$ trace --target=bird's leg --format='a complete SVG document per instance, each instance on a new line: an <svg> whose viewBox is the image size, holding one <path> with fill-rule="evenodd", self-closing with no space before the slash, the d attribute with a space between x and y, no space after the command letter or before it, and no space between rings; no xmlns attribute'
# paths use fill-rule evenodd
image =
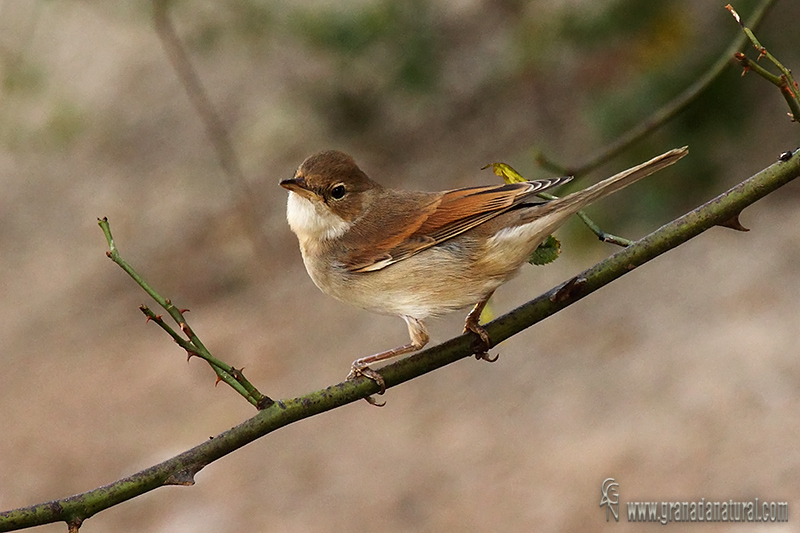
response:
<svg viewBox="0 0 800 533"><path fill-rule="evenodd" d="M402 316L407 324L411 342L403 346L358 359L353 362L347 379L363 376L373 380L380 386L379 394L385 393L385 382L382 376L377 372L368 367L370 364L392 358L419 350L427 344L429 340L429 335L426 327L423 322L415 318L408 316ZM374 400L367 399L374 404Z"/></svg>
<svg viewBox="0 0 800 533"><path fill-rule="evenodd" d="M488 301L491 297L494 291L492 291L479 301L468 314L465 320L464 333L473 332L479 336L484 345L483 348L475 353L476 359L491 362L496 361L498 356L490 358L488 354L491 343L487 332L479 323L480 316Z"/></svg>

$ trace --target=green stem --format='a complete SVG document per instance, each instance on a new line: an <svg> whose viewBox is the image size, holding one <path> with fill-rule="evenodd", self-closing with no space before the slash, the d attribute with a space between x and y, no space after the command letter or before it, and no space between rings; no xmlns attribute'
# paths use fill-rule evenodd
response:
<svg viewBox="0 0 800 533"><path fill-rule="evenodd" d="M602 241L607 243L614 244L625 247L630 245L634 242L625 238L614 235L603 230L589 217L582 211L578 211L576 214L593 233ZM553 200L558 199L558 197L547 193L539 193L538 196L547 200Z"/></svg>
<svg viewBox="0 0 800 533"><path fill-rule="evenodd" d="M790 115L793 121L800 122L800 98L798 85L794 79L790 70L786 67L762 45L751 29L745 25L742 19L729 3L726 7L731 13L739 24L745 35L751 42L759 54L757 61L751 61L742 53L735 54L736 59L745 67L771 82L779 88L791 111ZM776 76L760 66L757 62L761 57L765 57L782 72L780 76Z"/></svg>
<svg viewBox="0 0 800 533"><path fill-rule="evenodd" d="M748 41L746 35L739 35L704 74L679 95L653 113L647 118L626 132L582 163L573 167L566 166L550 160L541 153L537 154L537 161L544 167L555 171L556 175L571 175L577 177L583 176L611 159L627 149L634 143L646 136L670 120L696 99L698 95L705 91L727 68L731 57L737 52L742 52ZM767 12L776 0L763 0L756 9L751 16L753 29L758 26Z"/></svg>
<svg viewBox="0 0 800 533"><path fill-rule="evenodd" d="M800 122L800 98L798 95L798 90L793 79L785 74L778 76L771 73L743 54L739 53L735 57L746 71L751 71L760 76L779 88L780 91L791 111L790 115L793 121Z"/></svg>
<svg viewBox="0 0 800 533"><path fill-rule="evenodd" d="M191 355L197 355L208 362L218 377L246 399L250 403L260 409L272 403L270 398L260 393L245 377L241 371L214 357L195 334L186 321L182 311L175 306L169 299L164 298L147 283L120 255L112 235L108 221L105 217L97 220L109 244L108 257L118 265L163 308L172 317L189 339L188 342L163 321L161 317L145 306L140 307L143 313L161 327L184 349Z"/></svg>

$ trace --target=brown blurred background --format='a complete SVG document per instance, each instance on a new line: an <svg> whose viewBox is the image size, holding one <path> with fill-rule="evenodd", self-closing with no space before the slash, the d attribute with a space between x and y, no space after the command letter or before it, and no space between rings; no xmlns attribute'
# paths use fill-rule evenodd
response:
<svg viewBox="0 0 800 533"><path fill-rule="evenodd" d="M407 341L403 321L355 310L320 293L307 276L284 216L285 192L278 186L308 154L326 147L350 151L370 175L387 185L435 190L498 180L481 165L507 161L531 179L546 174L533 162L536 148L564 164L579 163L687 86L710 65L740 30L721 2L584 0L411 2L175 2L171 12L178 32L234 143L267 237L266 254L254 251L241 210L242 189L231 185L154 32L149 2L4 1L0 13L0 509L10 509L89 490L161 461L254 415L254 409L215 379L204 363L186 356L136 309L147 296L110 260L96 218L107 215L122 254L164 295L191 311L187 318L208 347L274 398L297 396L344 379L351 360ZM624 501L753 499L788 501L791 521L800 502L800 306L800 184L792 183L744 212L748 234L716 228L501 345L495 365L466 360L387 392L383 410L361 402L287 427L205 468L193 488L163 488L101 513L81 531L193 532L460 531L592 530L607 527L599 489L604 478L616 477ZM774 162L778 154L800 144L777 89L733 66L683 114L582 183L599 179L676 146L690 145L690 158L590 210L607 230L635 239ZM524 302L614 252L575 221L559 232L564 254L547 267L529 267L492 300L497 314ZM757 35L789 67L800 68L796 31L800 3L779 0ZM435 343L459 333L464 316L459 313L431 323ZM756 2L734 4L746 19ZM40 531L64 531L62 523Z"/></svg>

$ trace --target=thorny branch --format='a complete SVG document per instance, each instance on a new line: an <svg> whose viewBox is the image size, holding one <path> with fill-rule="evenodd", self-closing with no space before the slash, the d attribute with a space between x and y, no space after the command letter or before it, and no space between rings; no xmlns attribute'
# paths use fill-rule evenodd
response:
<svg viewBox="0 0 800 533"><path fill-rule="evenodd" d="M0 533L64 520L74 531L86 519L103 510L164 485L190 485L194 483L194 475L208 464L267 434L292 423L356 401L378 392L378 384L364 377L343 382L293 399L279 400L241 424L175 457L128 477L91 491L62 499L0 513ZM485 325L493 343L497 344L559 311L639 266L701 234L716 225L724 225L739 215L742 210L800 175L800 154L788 152L780 155L779 161L705 204L664 226L555 288ZM387 387L392 387L472 355L474 336L467 334L455 338L379 369Z"/></svg>

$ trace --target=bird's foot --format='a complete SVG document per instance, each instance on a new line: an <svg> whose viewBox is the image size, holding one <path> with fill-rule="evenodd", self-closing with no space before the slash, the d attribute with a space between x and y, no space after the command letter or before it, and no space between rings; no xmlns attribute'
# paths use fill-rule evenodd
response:
<svg viewBox="0 0 800 533"><path fill-rule="evenodd" d="M365 365L358 365L354 362L351 368L351 370L347 377L348 380L363 376L376 382L380 388L377 394L382 396L386 390L385 382L382 375ZM368 396L364 398L369 404L380 407L385 406L385 402L379 402L372 396Z"/></svg>
<svg viewBox="0 0 800 533"><path fill-rule="evenodd" d="M488 334L484 328L478 323L477 319L472 319L469 316L465 322L464 333L471 332L479 336L479 337L483 345L475 351L475 356L476 360L483 360L489 362L494 362L498 359L499 355L492 357L489 356L488 351L492 345Z"/></svg>

